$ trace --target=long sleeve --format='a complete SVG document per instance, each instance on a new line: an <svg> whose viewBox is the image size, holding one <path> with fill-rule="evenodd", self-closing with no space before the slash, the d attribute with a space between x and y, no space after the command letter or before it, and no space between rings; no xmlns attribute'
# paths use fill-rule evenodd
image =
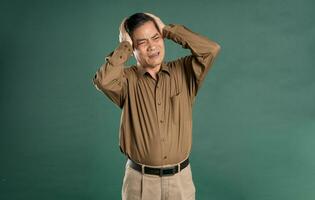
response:
<svg viewBox="0 0 315 200"><path fill-rule="evenodd" d="M106 95L116 104L122 109L123 105L127 93L126 90L126 79L124 75L124 64L130 56L132 52L132 48L129 42L123 40L115 50L105 58L105 62L96 72L94 77L92 81L95 87Z"/></svg>
<svg viewBox="0 0 315 200"><path fill-rule="evenodd" d="M190 92L191 97L195 96L203 81L208 71L212 65L221 48L217 43L212 41L205 37L191 31L183 25L170 24L165 26L163 30L163 36L168 39L170 39L179 44L184 48L190 49L192 55L181 58L178 60L184 68L184 73Z"/></svg>

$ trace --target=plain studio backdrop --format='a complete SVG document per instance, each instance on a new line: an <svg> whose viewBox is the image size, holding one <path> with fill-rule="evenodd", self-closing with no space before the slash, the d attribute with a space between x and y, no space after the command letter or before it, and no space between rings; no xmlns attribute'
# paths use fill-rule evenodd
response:
<svg viewBox="0 0 315 200"><path fill-rule="evenodd" d="M118 140L118 131L121 111L103 94L95 89L91 81L95 72L104 61L104 57L118 46L118 27L123 18L137 12L150 12L156 14L167 24L174 23L181 24L219 43L222 48L220 54L205 80L194 105L193 122L192 172L197 191L197 200L315 200L315 23L314 0L251 0L153 1L74 1L52 1L44 0L32 1L2 0L0 4L1 35L0 42L1 131L0 136L0 200L38 199L53 200L84 200L119 199L124 172L125 158L119 151ZM166 40L166 60L171 60L191 53L171 41ZM132 57L128 64L135 64Z"/></svg>

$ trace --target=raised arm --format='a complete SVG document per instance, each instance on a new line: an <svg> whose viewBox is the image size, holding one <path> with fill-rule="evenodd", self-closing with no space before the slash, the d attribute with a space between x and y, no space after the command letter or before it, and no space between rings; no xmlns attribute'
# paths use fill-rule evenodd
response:
<svg viewBox="0 0 315 200"><path fill-rule="evenodd" d="M201 85L208 71L212 65L219 52L221 48L219 44L205 37L193 32L184 26L183 25L173 24L166 25L162 22L160 18L150 13L145 13L154 18L160 29L164 38L170 39L179 44L184 48L190 49L192 55L181 58L175 62L180 62L180 65L184 67L184 72L190 92L191 96L194 97Z"/></svg>
<svg viewBox="0 0 315 200"><path fill-rule="evenodd" d="M184 26L182 25L171 24L167 25L163 28L163 33L164 37L170 39L179 44L184 48L190 49L191 55L179 59L177 62L180 62L184 67L185 74L187 81L190 90L191 96L195 96L203 81L208 71L212 65L221 48L217 43L205 37L193 32Z"/></svg>
<svg viewBox="0 0 315 200"><path fill-rule="evenodd" d="M110 54L105 58L105 62L96 72L94 77L92 81L96 88L101 91L106 95L116 104L121 108L123 107L124 101L126 97L127 92L126 91L126 79L124 75L124 65L132 53L132 42L129 36L125 31L123 27L124 19L120 27L120 34L119 38L120 42L119 46Z"/></svg>

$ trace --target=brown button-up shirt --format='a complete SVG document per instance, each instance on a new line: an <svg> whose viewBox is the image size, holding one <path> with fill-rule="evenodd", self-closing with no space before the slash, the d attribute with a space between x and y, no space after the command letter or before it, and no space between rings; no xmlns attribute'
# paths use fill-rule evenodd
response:
<svg viewBox="0 0 315 200"><path fill-rule="evenodd" d="M116 104L122 109L120 129L120 145L121 151L134 161L144 164L154 166L158 166L177 163L188 157L191 150L192 140L192 106L198 90L205 76L212 64L221 47L216 43L191 31L182 25L175 25L171 24L165 26L163 30L163 37L170 39L179 44L184 48L189 48L192 54L170 62L164 62L155 80L146 70L138 66L132 66L125 69L124 65L132 53L132 47L127 41L121 42L117 49L108 56L105 63L99 69L96 73L93 82L98 90L102 91Z"/></svg>

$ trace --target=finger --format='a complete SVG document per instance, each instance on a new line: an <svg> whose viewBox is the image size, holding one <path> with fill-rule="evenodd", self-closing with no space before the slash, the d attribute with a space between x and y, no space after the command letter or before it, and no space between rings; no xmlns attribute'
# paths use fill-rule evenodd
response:
<svg viewBox="0 0 315 200"><path fill-rule="evenodd" d="M144 13L147 15L148 15L153 18L157 18L154 14L148 13Z"/></svg>
<svg viewBox="0 0 315 200"><path fill-rule="evenodd" d="M159 17L156 16L150 13L144 13L146 14L153 18L157 24L160 30L160 32L162 32L164 25L164 24Z"/></svg>
<svg viewBox="0 0 315 200"><path fill-rule="evenodd" d="M125 30L126 32L125 27L125 22L127 18L124 18L121 23L120 26L120 31L124 32Z"/></svg>

